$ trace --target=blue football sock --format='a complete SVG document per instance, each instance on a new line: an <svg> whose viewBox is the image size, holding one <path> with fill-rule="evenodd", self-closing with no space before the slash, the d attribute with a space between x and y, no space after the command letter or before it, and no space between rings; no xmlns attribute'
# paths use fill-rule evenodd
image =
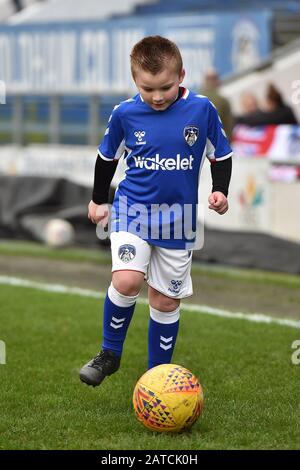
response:
<svg viewBox="0 0 300 470"><path fill-rule="evenodd" d="M136 299L137 299L138 295L134 296L126 296L119 293L111 284L108 290L105 301L104 306L103 329L103 338L102 349L112 351L120 357L122 354L123 344L125 340L128 328L134 311Z"/></svg>
<svg viewBox="0 0 300 470"><path fill-rule="evenodd" d="M150 316L148 332L148 369L164 363L170 363L171 361L176 341L179 325L180 307L171 312L161 312L150 306Z"/></svg>

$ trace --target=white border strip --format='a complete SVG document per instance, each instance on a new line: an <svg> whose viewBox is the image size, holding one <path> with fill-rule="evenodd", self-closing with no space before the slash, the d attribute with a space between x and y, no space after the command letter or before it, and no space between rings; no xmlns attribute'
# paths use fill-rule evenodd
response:
<svg viewBox="0 0 300 470"><path fill-rule="evenodd" d="M181 309L187 311L193 311L198 313L211 315L226 318L245 320L252 322L270 324L275 324L300 329L300 321L289 319L275 318L258 313L250 313L232 312L204 305L192 304L187 304L183 302L181 304ZM106 293L75 287L69 287L64 285L50 284L44 283L18 278L7 276L0 276L0 284L5 285L30 288L36 289L42 291L65 294L69 294L92 298L103 299L106 297ZM148 300L145 298L140 297L136 302L143 305L149 305Z"/></svg>

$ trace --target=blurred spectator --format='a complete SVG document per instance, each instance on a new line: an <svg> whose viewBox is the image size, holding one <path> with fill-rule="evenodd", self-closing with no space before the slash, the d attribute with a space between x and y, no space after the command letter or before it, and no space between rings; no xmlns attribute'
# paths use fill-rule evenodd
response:
<svg viewBox="0 0 300 470"><path fill-rule="evenodd" d="M250 102L248 93L247 110L244 106L244 114L236 117L236 124L244 124L250 126L277 125L282 124L297 124L297 120L292 109L288 105L284 103L282 96L273 84L269 84L267 90L265 102L263 110L259 109L258 104L256 109L251 110L255 105L255 101Z"/></svg>
<svg viewBox="0 0 300 470"><path fill-rule="evenodd" d="M265 112L267 119L268 117L269 124L297 124L297 120L291 107L284 103L281 93L279 92L273 84L269 84L267 89L266 100L266 106L265 104L266 112Z"/></svg>
<svg viewBox="0 0 300 470"><path fill-rule="evenodd" d="M12 0L13 5L16 12L18 12L22 10L23 8L23 1L21 0Z"/></svg>
<svg viewBox="0 0 300 470"><path fill-rule="evenodd" d="M255 95L249 92L245 92L241 97L240 106L241 104L242 115L247 115L255 112L260 111L259 104L257 99Z"/></svg>
<svg viewBox="0 0 300 470"><path fill-rule="evenodd" d="M235 117L235 124L242 124L252 126L259 125L258 123L262 121L263 116L263 112L260 108L258 101L256 97L252 92L246 92L241 95L240 102L241 114Z"/></svg>
<svg viewBox="0 0 300 470"><path fill-rule="evenodd" d="M229 140L231 140L233 127L234 122L229 101L223 96L219 93L220 79L218 74L216 70L211 69L206 72L204 79L204 86L201 90L201 93L209 98L209 99L214 105L217 109L223 124L223 127Z"/></svg>

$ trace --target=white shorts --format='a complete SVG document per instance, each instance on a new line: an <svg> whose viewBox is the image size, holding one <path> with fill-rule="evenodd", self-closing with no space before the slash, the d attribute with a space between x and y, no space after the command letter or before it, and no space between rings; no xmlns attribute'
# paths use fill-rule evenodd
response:
<svg viewBox="0 0 300 470"><path fill-rule="evenodd" d="M148 285L167 296L172 298L179 299L191 296L193 292L191 276L192 251L176 249L167 249L155 245L151 245L137 236L127 232L122 231L111 233L112 272L123 270L129 270L138 271L144 273Z"/></svg>

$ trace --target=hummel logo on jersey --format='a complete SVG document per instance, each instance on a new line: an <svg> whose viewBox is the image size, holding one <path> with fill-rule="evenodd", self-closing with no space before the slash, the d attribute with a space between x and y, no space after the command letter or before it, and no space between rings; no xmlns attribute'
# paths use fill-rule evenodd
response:
<svg viewBox="0 0 300 470"><path fill-rule="evenodd" d="M136 143L137 145L141 145L146 144L146 140L145 142L143 139L145 136L146 132L144 131L136 131L134 132L134 136L135 136L137 140Z"/></svg>
<svg viewBox="0 0 300 470"><path fill-rule="evenodd" d="M176 158L160 158L160 154L156 154L155 157L148 157L134 156L136 167L140 168L144 168L148 170L166 170L170 171L175 170L192 170L193 168L192 161L193 163L194 158L191 154L188 159L187 157L181 159L180 154L177 154Z"/></svg>

